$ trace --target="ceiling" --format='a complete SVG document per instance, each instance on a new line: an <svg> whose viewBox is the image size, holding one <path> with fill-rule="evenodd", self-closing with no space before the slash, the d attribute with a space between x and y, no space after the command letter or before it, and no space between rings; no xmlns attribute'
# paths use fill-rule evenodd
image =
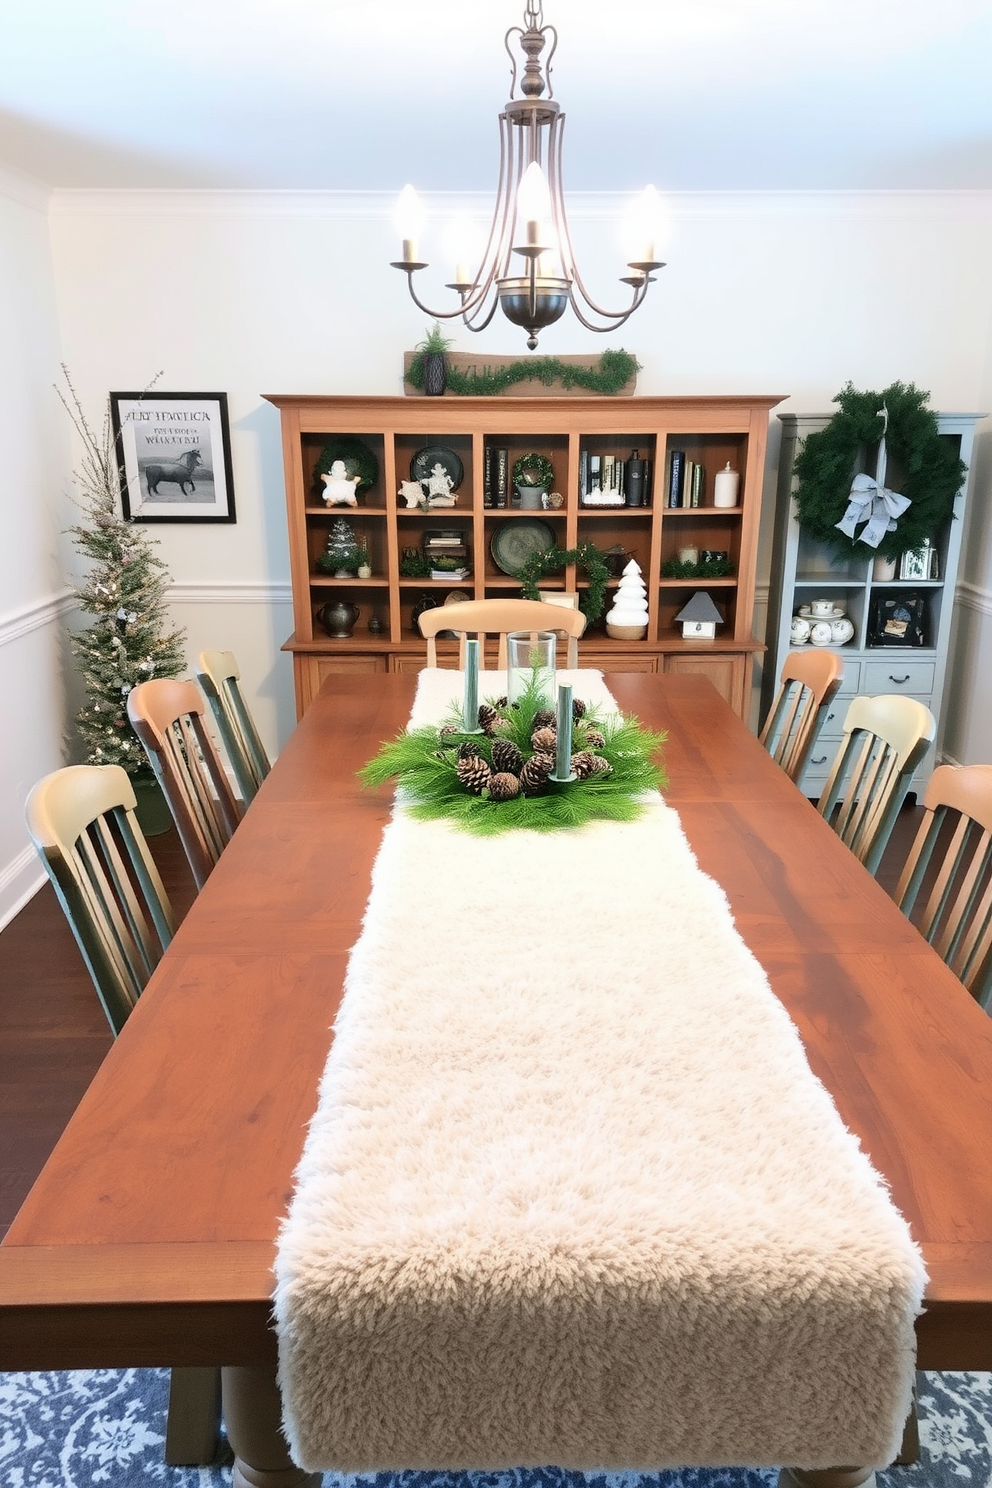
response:
<svg viewBox="0 0 992 1488"><path fill-rule="evenodd" d="M0 161L60 187L155 187L390 190L409 180L425 190L491 190L496 182L496 112L508 96L509 66L501 38L522 16L523 0L105 0L0 0ZM992 188L992 0L715 0L545 0L545 19L562 32L554 70L555 95L566 109L565 185L575 191L628 190L650 181L662 190L893 189Z"/></svg>

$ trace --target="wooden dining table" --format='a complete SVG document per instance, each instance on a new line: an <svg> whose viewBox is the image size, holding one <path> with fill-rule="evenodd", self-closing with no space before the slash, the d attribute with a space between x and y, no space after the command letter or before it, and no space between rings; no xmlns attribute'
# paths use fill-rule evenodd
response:
<svg viewBox="0 0 992 1488"><path fill-rule="evenodd" d="M311 1480L291 1465L279 1434L271 1303L275 1245L329 1045L350 949L358 937L374 857L392 806L392 792L362 790L355 773L409 718L416 677L331 675L295 731L199 896L0 1246L0 1368L10 1370L143 1366L224 1366L225 1412L241 1484L278 1488ZM625 674L605 677L621 708L666 733L667 800L677 811L700 866L724 887L741 933L797 1026L812 1066L880 1171L922 1248L930 1277L925 1311L916 1325L921 1368L992 1370L992 1020L981 1010L705 679L690 675ZM814 1472L809 1482L842 1482Z"/></svg>

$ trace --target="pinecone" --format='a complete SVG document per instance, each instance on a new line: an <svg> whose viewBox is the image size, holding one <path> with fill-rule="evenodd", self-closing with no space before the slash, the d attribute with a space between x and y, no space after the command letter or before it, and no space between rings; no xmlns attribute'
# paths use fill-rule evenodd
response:
<svg viewBox="0 0 992 1488"><path fill-rule="evenodd" d="M532 748L537 752L552 754L556 751L557 743L557 733L553 727L545 726L535 730L532 734L531 739Z"/></svg>
<svg viewBox="0 0 992 1488"><path fill-rule="evenodd" d="M520 790L520 782L515 774L507 772L502 772L491 775L488 784L488 791L490 799L497 802L511 799L518 795Z"/></svg>
<svg viewBox="0 0 992 1488"><path fill-rule="evenodd" d="M523 762L523 755L517 746L510 740L497 738L494 742L491 749L491 759L492 767L495 772L507 772L515 775L519 775Z"/></svg>
<svg viewBox="0 0 992 1488"><path fill-rule="evenodd" d="M508 706L508 697L504 695L500 697L496 700L496 704L497 708L505 710Z"/></svg>
<svg viewBox="0 0 992 1488"><path fill-rule="evenodd" d="M513 725L511 720L502 716L497 716L487 731L490 737L494 737L501 734L508 734L512 729Z"/></svg>
<svg viewBox="0 0 992 1488"><path fill-rule="evenodd" d="M607 760L586 750L575 753L571 758L571 768L576 774L579 780L584 780L597 773L611 773L611 767Z"/></svg>
<svg viewBox="0 0 992 1488"><path fill-rule="evenodd" d="M554 710L548 709L540 709L535 712L532 722L532 728L536 730L538 728L556 725L556 714Z"/></svg>
<svg viewBox="0 0 992 1488"><path fill-rule="evenodd" d="M456 767L456 772L461 783L471 794L480 795L490 779L491 775L490 767L478 754L459 760Z"/></svg>
<svg viewBox="0 0 992 1488"><path fill-rule="evenodd" d="M478 709L478 723L487 735L491 735L492 731L493 725L499 716L497 709L489 704L481 703Z"/></svg>
<svg viewBox="0 0 992 1488"><path fill-rule="evenodd" d="M573 722L577 722L582 718L586 711L586 703L580 699L573 698L572 705Z"/></svg>
<svg viewBox="0 0 992 1488"><path fill-rule="evenodd" d="M590 727L585 732L586 747L593 749L597 748L602 749L605 745L606 741L604 735L597 729Z"/></svg>
<svg viewBox="0 0 992 1488"><path fill-rule="evenodd" d="M456 725L450 723L442 726L438 732L439 740L451 736L461 731Z"/></svg>
<svg viewBox="0 0 992 1488"><path fill-rule="evenodd" d="M479 743L474 739L472 740L466 740L459 744L458 748L457 757L459 761L479 757Z"/></svg>
<svg viewBox="0 0 992 1488"><path fill-rule="evenodd" d="M520 785L525 796L533 796L543 793L547 786L548 777L554 767L554 759L550 754L536 753L524 763L519 775Z"/></svg>

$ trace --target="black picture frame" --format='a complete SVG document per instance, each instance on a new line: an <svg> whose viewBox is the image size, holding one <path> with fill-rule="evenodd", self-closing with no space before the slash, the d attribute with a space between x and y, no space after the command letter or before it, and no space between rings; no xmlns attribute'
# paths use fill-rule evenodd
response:
<svg viewBox="0 0 992 1488"><path fill-rule="evenodd" d="M168 523L204 522L235 523L236 517L227 395L223 392L168 392L155 389L142 392L110 392L110 407L120 481L123 516L131 521Z"/></svg>

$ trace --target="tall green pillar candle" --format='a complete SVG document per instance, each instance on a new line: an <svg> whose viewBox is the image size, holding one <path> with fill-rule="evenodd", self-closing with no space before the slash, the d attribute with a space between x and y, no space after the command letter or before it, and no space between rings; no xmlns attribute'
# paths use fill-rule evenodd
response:
<svg viewBox="0 0 992 1488"><path fill-rule="evenodd" d="M569 684L560 684L558 688L557 717L557 751L555 773L551 778L559 782L567 782L574 778L571 768L572 712L573 687Z"/></svg>
<svg viewBox="0 0 992 1488"><path fill-rule="evenodd" d="M467 639L465 643L465 661L464 694L462 716L462 725L465 732L479 732L478 701L479 639Z"/></svg>

